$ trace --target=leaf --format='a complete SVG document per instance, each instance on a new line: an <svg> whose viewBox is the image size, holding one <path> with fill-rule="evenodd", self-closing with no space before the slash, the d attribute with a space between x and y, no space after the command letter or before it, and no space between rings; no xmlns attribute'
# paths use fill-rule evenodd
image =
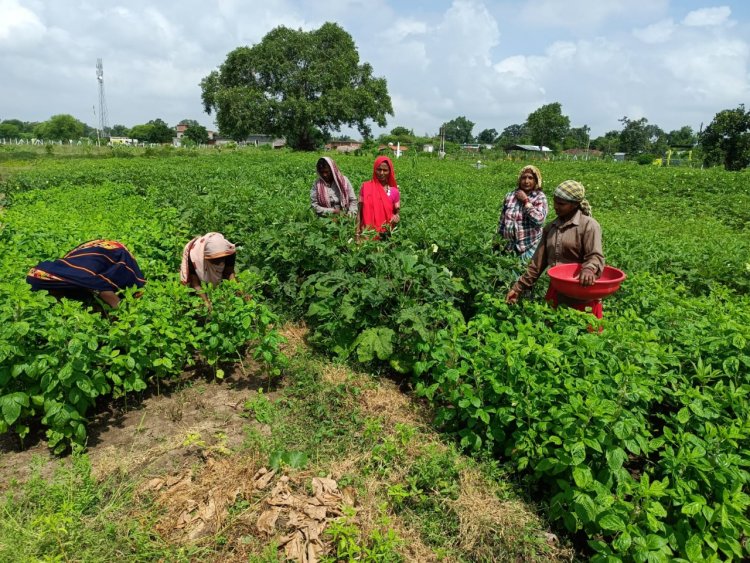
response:
<svg viewBox="0 0 750 563"><path fill-rule="evenodd" d="M689 421L690 417L690 412L688 408L684 407L678 411L676 418L681 424L685 424Z"/></svg>
<svg viewBox="0 0 750 563"><path fill-rule="evenodd" d="M586 450L584 442L577 442L571 447L570 452L572 463L572 465L579 465L585 461L586 455Z"/></svg>
<svg viewBox="0 0 750 563"><path fill-rule="evenodd" d="M650 551L656 551L660 550L667 545L668 541L665 537L659 536L655 534L649 534L646 538L646 545Z"/></svg>
<svg viewBox="0 0 750 563"><path fill-rule="evenodd" d="M281 466L282 461L284 452L278 450L273 452L272 452L269 458L269 466L273 469L278 470Z"/></svg>
<svg viewBox="0 0 750 563"><path fill-rule="evenodd" d="M282 458L285 463L291 467L297 469L302 468L306 465L308 458L307 454L303 452L297 451L291 452L285 452Z"/></svg>
<svg viewBox="0 0 750 563"><path fill-rule="evenodd" d="M689 502L682 506L681 512L686 515L691 516L698 514L701 510L705 503L697 502Z"/></svg>
<svg viewBox="0 0 750 563"><path fill-rule="evenodd" d="M685 555L687 555L689 561L701 561L703 558L703 543L699 535L693 534L688 541L685 542Z"/></svg>
<svg viewBox="0 0 750 563"><path fill-rule="evenodd" d="M3 417L8 426L12 425L19 417L23 407L29 407L29 399L28 395L22 392L16 392L0 397L0 403L2 406Z"/></svg>
<svg viewBox="0 0 750 563"><path fill-rule="evenodd" d="M592 522L596 518L597 510L596 504L590 496L584 493L580 492L576 494L574 501L574 508L575 512L584 523Z"/></svg>
<svg viewBox="0 0 750 563"><path fill-rule="evenodd" d="M618 552L623 553L628 551L632 543L632 539L629 533L623 532L614 539L612 543L613 546Z"/></svg>
<svg viewBox="0 0 750 563"><path fill-rule="evenodd" d="M621 468L627 458L627 455L623 449L616 447L617 448L607 449L606 454L607 464L611 472L615 473Z"/></svg>
<svg viewBox="0 0 750 563"><path fill-rule="evenodd" d="M621 518L614 514L610 512L601 517L598 522L601 528L605 530L620 532L624 532L625 528L625 523Z"/></svg>
<svg viewBox="0 0 750 563"><path fill-rule="evenodd" d="M534 467L535 471L546 472L557 465L557 461L551 458L544 458L538 463Z"/></svg>
<svg viewBox="0 0 750 563"><path fill-rule="evenodd" d="M395 335L393 329L382 327L368 329L362 332L357 338L355 342L355 347L357 351L357 356L360 363L366 363L371 361L376 358L380 360L388 360L393 353L393 347L392 342Z"/></svg>
<svg viewBox="0 0 750 563"><path fill-rule="evenodd" d="M584 466L578 466L573 469L573 478L577 486L582 489L588 489L592 483L593 479L591 471L588 467Z"/></svg>

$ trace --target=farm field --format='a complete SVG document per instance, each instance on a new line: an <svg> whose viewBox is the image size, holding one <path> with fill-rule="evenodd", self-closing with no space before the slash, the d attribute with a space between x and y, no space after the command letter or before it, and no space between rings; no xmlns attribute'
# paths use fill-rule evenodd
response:
<svg viewBox="0 0 750 563"><path fill-rule="evenodd" d="M583 183L602 229L606 260L630 276L618 294L606 300L602 333L588 331L590 318L571 310L550 310L541 300L544 283L535 289L535 297L511 308L503 304L504 293L520 271L513 260L492 253L491 241L503 195L513 187L521 162L495 161L478 170L466 162L404 157L395 163L403 200L402 222L388 242L354 244L352 221L317 220L308 209L316 155L255 150L204 154L186 152L167 158L51 159L5 163L14 170L2 184L0 296L0 430L25 438L40 425L53 452L87 441L87 419L106 397L118 399L152 389L196 364L212 378L223 378L228 364L249 355L270 381L290 379L294 371L281 349L280 321L305 321L307 343L319 353L381 376L396 376L432 409L433 424L472 455L495 458L541 507L545 516L597 560L740 560L749 556L750 450L750 174L711 169L654 168L621 163L541 163L545 192L569 177ZM54 258L88 238L112 237L127 244L149 280L143 299L129 301L109 319L29 291L23 274L40 260ZM214 310L208 317L176 280L182 246L194 234L216 230L239 245L240 289L259 298L247 302L223 285L213 292ZM371 175L372 157L340 156L336 161L355 186ZM395 513L423 502L421 488L400 488L390 495L387 511Z"/></svg>

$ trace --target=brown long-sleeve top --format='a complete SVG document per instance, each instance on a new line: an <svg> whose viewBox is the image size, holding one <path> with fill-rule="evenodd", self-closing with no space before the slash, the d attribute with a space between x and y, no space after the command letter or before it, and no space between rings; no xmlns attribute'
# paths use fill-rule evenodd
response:
<svg viewBox="0 0 750 563"><path fill-rule="evenodd" d="M558 218L544 228L542 239L535 252L525 272L517 281L513 289L518 292L531 289L546 268L559 264L570 263L581 263L583 268L592 268L596 277L600 276L603 270L605 262L602 250L601 233L601 228L598 222L591 217L585 215L579 210L569 219L562 224Z"/></svg>

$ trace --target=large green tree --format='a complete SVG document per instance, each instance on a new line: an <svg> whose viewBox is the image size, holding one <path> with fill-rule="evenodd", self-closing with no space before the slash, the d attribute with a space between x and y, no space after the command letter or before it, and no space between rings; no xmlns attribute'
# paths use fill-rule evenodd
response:
<svg viewBox="0 0 750 563"><path fill-rule="evenodd" d="M650 136L650 132L647 118L642 118L635 120L630 119L625 116L619 120L623 126L620 136L620 150L624 152L630 157L646 152L649 148Z"/></svg>
<svg viewBox="0 0 750 563"><path fill-rule="evenodd" d="M586 125L576 128L570 128L563 139L562 146L563 149L586 148L590 146L590 128Z"/></svg>
<svg viewBox="0 0 750 563"><path fill-rule="evenodd" d="M161 119L157 118L148 122L147 124L152 126L152 130L150 142L157 143L171 143L175 135L175 131L165 122Z"/></svg>
<svg viewBox="0 0 750 563"><path fill-rule="evenodd" d="M157 119L151 120L145 124L136 125L131 128L130 133L130 137L136 139L141 142L145 142L157 144L170 143L175 135L174 130L165 122L161 119Z"/></svg>
<svg viewBox="0 0 750 563"><path fill-rule="evenodd" d="M674 130L668 133L667 138L670 146L694 146L697 141L697 137L691 127L686 125L677 130Z"/></svg>
<svg viewBox="0 0 750 563"><path fill-rule="evenodd" d="M402 126L398 126L391 130L390 135L399 137L408 136L414 136L414 131Z"/></svg>
<svg viewBox="0 0 750 563"><path fill-rule="evenodd" d="M506 127L496 140L496 145L505 148L518 144L526 144L530 142L530 134L525 124L514 124Z"/></svg>
<svg viewBox="0 0 750 563"><path fill-rule="evenodd" d="M117 137L127 137L129 134L129 129L124 125L116 124L111 127L110 134Z"/></svg>
<svg viewBox="0 0 750 563"><path fill-rule="evenodd" d="M713 120L700 136L700 142L703 149L704 163L709 166L723 164L726 170L736 171L744 169L750 165L750 110L746 111L742 103L738 108L730 110L724 110L717 113Z"/></svg>
<svg viewBox="0 0 750 563"><path fill-rule="evenodd" d="M197 123L188 126L184 133L184 136L189 139L196 144L204 144L208 143L209 138L207 128Z"/></svg>
<svg viewBox="0 0 750 563"><path fill-rule="evenodd" d="M76 140L81 138L84 134L85 125L74 117L68 114L59 114L53 116L48 120L37 125L34 129L34 133L37 137L48 140Z"/></svg>
<svg viewBox="0 0 750 563"><path fill-rule="evenodd" d="M561 144L563 139L567 133L570 126L570 121L568 117L562 114L561 108L561 104L556 102L542 106L527 116L526 126L528 129L533 143L539 147L546 146L552 148L556 148Z"/></svg>
<svg viewBox="0 0 750 563"><path fill-rule="evenodd" d="M11 138L13 139L21 137L21 131L17 125L13 123L6 122L2 122L0 125L0 138Z"/></svg>
<svg viewBox="0 0 750 563"><path fill-rule="evenodd" d="M458 143L469 143L473 142L474 138L472 134L472 130L475 124L464 116L460 116L443 124L441 128L445 136L446 141Z"/></svg>
<svg viewBox="0 0 750 563"><path fill-rule="evenodd" d="M220 132L240 141L253 132L287 137L287 145L298 149L313 150L326 138L343 126L356 127L365 139L371 136L370 119L383 128L386 124L386 115L394 115L385 79L372 77L373 68L368 63L360 64L358 52L351 36L337 24L325 23L319 29L308 32L281 27L275 28L253 47L240 47L229 53L224 63L201 81L202 99L206 113L215 112Z"/></svg>
<svg viewBox="0 0 750 563"><path fill-rule="evenodd" d="M601 151L607 155L611 155L620 150L620 131L612 130L599 137L591 141L591 147Z"/></svg>
<svg viewBox="0 0 750 563"><path fill-rule="evenodd" d="M477 136L477 142L485 144L493 144L498 137L498 132L493 128L490 129L486 129L481 131Z"/></svg>

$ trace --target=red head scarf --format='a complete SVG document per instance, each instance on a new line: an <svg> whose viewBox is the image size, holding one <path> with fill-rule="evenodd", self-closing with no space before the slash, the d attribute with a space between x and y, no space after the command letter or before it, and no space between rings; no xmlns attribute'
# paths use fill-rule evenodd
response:
<svg viewBox="0 0 750 563"><path fill-rule="evenodd" d="M362 227L374 229L379 232L384 232L389 224L393 216L393 204L386 193L385 188L378 179L375 171L384 161L390 166L390 172L388 178L388 186L396 188L396 180L392 162L387 156L380 156L375 161L373 168L373 176L371 180L362 184L360 192L360 198L362 201Z"/></svg>

